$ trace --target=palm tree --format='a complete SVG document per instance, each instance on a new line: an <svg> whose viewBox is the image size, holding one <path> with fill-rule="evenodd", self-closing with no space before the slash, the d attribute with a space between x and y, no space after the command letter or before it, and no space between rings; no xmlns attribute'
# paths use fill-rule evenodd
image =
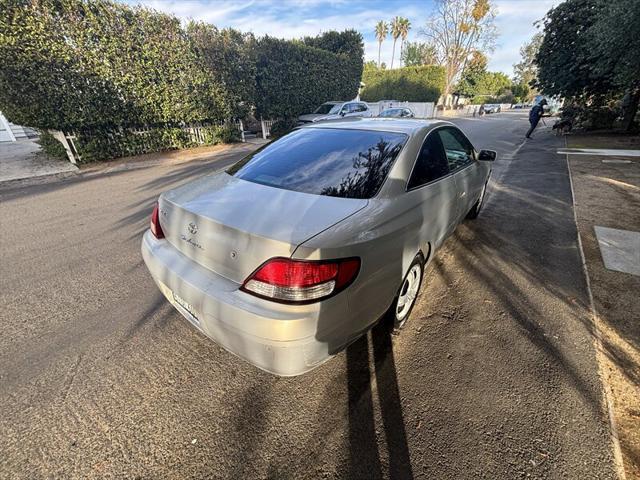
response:
<svg viewBox="0 0 640 480"><path fill-rule="evenodd" d="M386 39L388 32L388 24L384 21L379 21L375 27L375 34L379 44L378 61L378 68L382 67L381 66L381 46L382 42Z"/></svg>
<svg viewBox="0 0 640 480"><path fill-rule="evenodd" d="M411 28L411 24L409 20L406 18L401 18L400 21L400 36L401 38L400 57L402 60L402 54L404 43L406 39Z"/></svg>
<svg viewBox="0 0 640 480"><path fill-rule="evenodd" d="M392 70L393 66L395 54L395 48L397 39L400 37L402 28L402 18L398 16L395 16L391 23L391 33L393 40L393 47L391 65Z"/></svg>

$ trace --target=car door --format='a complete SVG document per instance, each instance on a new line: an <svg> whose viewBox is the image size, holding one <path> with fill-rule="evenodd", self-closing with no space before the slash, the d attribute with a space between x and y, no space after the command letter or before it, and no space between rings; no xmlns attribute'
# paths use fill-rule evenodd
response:
<svg viewBox="0 0 640 480"><path fill-rule="evenodd" d="M348 117L354 117L362 115L358 112L358 111L356 103L347 103L343 108L347 109L346 110L346 114L343 116Z"/></svg>
<svg viewBox="0 0 640 480"><path fill-rule="evenodd" d="M423 245L427 242L434 242L437 248L455 227L458 213L457 204L458 192L455 182L454 176L450 174L448 163L440 138L435 132L431 132L424 140L414 165L407 184L407 199L419 216L414 221L420 224L420 244Z"/></svg>
<svg viewBox="0 0 640 480"><path fill-rule="evenodd" d="M473 147L470 142L458 128L454 127L443 127L436 130L444 148L450 172L453 174L458 191L458 220L461 220L466 215L476 202L484 185L483 170L478 162L475 158L475 152Z"/></svg>

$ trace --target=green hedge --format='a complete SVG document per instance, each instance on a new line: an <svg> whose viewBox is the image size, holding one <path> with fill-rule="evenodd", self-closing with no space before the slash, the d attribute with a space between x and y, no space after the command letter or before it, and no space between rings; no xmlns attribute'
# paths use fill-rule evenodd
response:
<svg viewBox="0 0 640 480"><path fill-rule="evenodd" d="M260 39L257 44L256 103L257 114L267 118L289 118L313 111L320 104L330 100L350 100L357 96L363 65L363 45L361 35L354 31L330 32L315 38L306 38L302 41L290 41L267 37Z"/></svg>
<svg viewBox="0 0 640 480"><path fill-rule="evenodd" d="M150 129L141 133L137 133L133 130L125 129L111 130L85 131L77 133L73 143L81 154L81 162L86 163L148 153L201 146L202 144L193 139L186 129L178 127L161 127ZM239 140L239 130L233 125L224 126L213 125L200 127L204 138L204 145L214 145L222 143L230 143Z"/></svg>
<svg viewBox="0 0 640 480"><path fill-rule="evenodd" d="M444 90L445 82L445 67L428 65L426 66L412 66L390 70L378 69L367 69L363 78L365 85L360 97L365 101L374 102L382 100L391 100L421 102L437 102Z"/></svg>
<svg viewBox="0 0 640 480"><path fill-rule="evenodd" d="M184 29L177 18L139 7L130 7L105 0L80 0L38 1L2 0L0 19L0 108L15 123L34 127L64 130L164 123L192 122L223 119L230 114L226 101L224 87L198 57Z"/></svg>
<svg viewBox="0 0 640 480"><path fill-rule="evenodd" d="M112 158L124 152L143 153L140 142L158 149L189 146L181 137L180 126L198 123L212 123L245 116L253 111L267 118L292 118L330 99L350 99L356 97L362 72L363 43L361 35L355 31L329 32L319 36L289 41L266 37L257 41L252 35L199 22L182 23L176 17L141 7L133 7L108 0L0 0L0 109L12 122L35 128L82 132L77 148L84 159ZM132 127L154 127L153 138L143 139L124 133Z"/></svg>

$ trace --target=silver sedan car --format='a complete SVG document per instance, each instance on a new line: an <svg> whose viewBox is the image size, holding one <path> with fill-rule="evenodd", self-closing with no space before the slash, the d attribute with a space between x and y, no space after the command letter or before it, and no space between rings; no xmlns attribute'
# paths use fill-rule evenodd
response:
<svg viewBox="0 0 640 480"><path fill-rule="evenodd" d="M475 218L481 209L495 151L476 151L460 129L448 122L373 118L341 120L305 126L257 150L224 172L216 172L162 194L153 212L150 230L143 235L142 254L153 279L171 304L200 331L232 353L269 372L285 376L298 375L317 367L369 330L380 319L389 316L399 330L408 319L422 283L423 271L440 245L464 218Z"/></svg>

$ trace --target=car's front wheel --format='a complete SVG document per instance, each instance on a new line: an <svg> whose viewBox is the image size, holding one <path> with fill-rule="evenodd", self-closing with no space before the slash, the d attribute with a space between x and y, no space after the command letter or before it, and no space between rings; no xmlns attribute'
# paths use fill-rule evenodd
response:
<svg viewBox="0 0 640 480"><path fill-rule="evenodd" d="M419 255L411 264L407 273L404 278L395 300L392 306L391 311L394 321L394 330L398 331L403 328L415 304L418 295L422 280L424 267L422 259Z"/></svg>

